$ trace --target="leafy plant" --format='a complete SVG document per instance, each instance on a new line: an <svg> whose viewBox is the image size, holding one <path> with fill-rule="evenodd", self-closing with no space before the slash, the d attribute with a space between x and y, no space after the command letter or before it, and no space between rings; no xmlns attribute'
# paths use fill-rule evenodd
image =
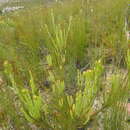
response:
<svg viewBox="0 0 130 130"><path fill-rule="evenodd" d="M41 111L42 101L41 96L40 96L38 91L35 86L31 71L30 72L30 83L31 91L27 90L29 89L22 88L18 88L16 82L15 82L12 69L11 64L10 64L6 61L4 64L5 68L5 72L9 77L11 81L12 85L13 88L15 93L19 95L18 96L20 100L20 101L22 104L22 111L24 114L27 120L31 122L35 122L36 120L36 123L38 119L39 121L41 116Z"/></svg>
<svg viewBox="0 0 130 130"><path fill-rule="evenodd" d="M126 122L127 114L126 107L127 103L127 99L129 96L129 74L119 71L123 64L123 66L125 71L129 70L130 65L129 50L127 55L127 59L125 62L126 54L128 49L128 43L126 39L124 28L124 19L125 9L128 2L125 0L120 0L112 2L108 0L90 1L78 0L57 1L47 6L36 6L31 8L27 8L23 11L11 13L0 17L0 63L0 67L1 71L5 70L7 86L5 85L7 91L0 91L1 95L4 96L5 104L0 100L0 106L11 120L16 119L13 124L16 128L23 125L25 129L30 129L31 125L35 125L39 128L53 130L72 130L89 128L90 125L96 129L100 128L108 130L124 129L128 129ZM117 66L112 75L107 75L108 71L105 66L114 62ZM15 95L17 98L16 112L13 111L14 105L11 98ZM50 89L46 91L42 89L45 88L44 82L45 78ZM7 111L7 106L11 106L10 111ZM22 114L21 121L17 121ZM20 109L20 113L16 114ZM5 62L3 67L4 60Z"/></svg>

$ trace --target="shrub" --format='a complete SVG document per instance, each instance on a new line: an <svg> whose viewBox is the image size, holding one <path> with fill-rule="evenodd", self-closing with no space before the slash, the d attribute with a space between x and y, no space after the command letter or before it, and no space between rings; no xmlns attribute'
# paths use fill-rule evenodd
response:
<svg viewBox="0 0 130 130"><path fill-rule="evenodd" d="M124 25L124 9L127 5L127 0L110 2L110 0L90 1L71 0L62 2L60 1L55 2L49 6L37 6L21 11L8 14L0 17L0 46L1 70L5 69L6 76L4 77L6 83L3 89L0 91L2 99L6 101L5 105L1 100L0 105L5 117L9 116L9 120L14 121L13 126L17 128L26 129L31 129L32 125L38 126L36 128L59 130L57 129L67 130L71 129L74 130L82 128L86 129L92 125L95 129L102 128L107 130L112 129L114 130L119 129L123 130L128 128L126 123L127 115L126 107L129 89L129 74L119 71L123 60L125 69L129 69L129 54L126 56L128 48L128 43L125 36ZM106 66L110 64L109 59L114 59L111 61L120 66L116 66L113 74L105 77L105 73L107 73ZM12 99L15 95L17 97L16 101L16 105ZM50 87L50 89L45 91L45 85ZM5 118L4 124L8 125L6 122L7 118ZM8 110L8 106L12 106L10 110ZM19 121L19 116L22 121ZM4 60L5 62L3 67Z"/></svg>

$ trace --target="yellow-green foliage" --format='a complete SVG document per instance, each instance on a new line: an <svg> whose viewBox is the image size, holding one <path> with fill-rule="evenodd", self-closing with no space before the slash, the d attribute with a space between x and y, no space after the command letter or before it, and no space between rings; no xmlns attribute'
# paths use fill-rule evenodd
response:
<svg viewBox="0 0 130 130"><path fill-rule="evenodd" d="M38 91L35 86L33 78L31 72L30 73L30 83L31 91L25 88L21 88L17 87L17 83L15 83L13 76L13 71L12 73L11 65L7 62L6 61L4 65L5 67L5 71L7 75L9 75L14 91L17 95L18 96L22 106L21 106L23 114L27 120L33 123L38 124L41 126L47 125L46 124L44 120L46 120L49 125L54 129L61 129L59 128L66 129L75 129L82 126L90 120L93 111L92 107L96 96L100 88L99 84L101 76L103 70L102 66L100 62L95 63L95 68L92 70L87 71L83 73L78 72L77 81L77 85L79 89L77 93L76 92L75 97L67 95L67 93L65 93L65 84L64 80L59 79L55 79L54 74L53 72L49 71L49 76L51 81L53 82L52 87L52 94L51 92L52 99L49 104L45 104L48 106L46 108L44 104L41 103L43 102L45 103L43 99L41 97ZM44 118L42 123L42 119L45 115L45 119ZM51 63L50 59L48 63ZM51 119L51 122L48 121ZM48 117L50 114L50 118ZM84 88L82 87L85 86Z"/></svg>
<svg viewBox="0 0 130 130"><path fill-rule="evenodd" d="M124 107L128 93L129 88L127 85L127 80L120 77L122 76L118 75L114 75L109 79L105 81L108 82L110 81L110 86L106 85L102 88L110 91L101 91L103 78L102 75L104 71L103 65L102 65L101 61L97 61L92 69L83 72L83 73L78 70L77 75L76 85L78 89L76 93L72 93L70 96L66 91L65 93L65 88L66 82L62 79L58 79L58 78L53 70L48 70L49 75L49 79L52 83L51 86L52 90L49 95L50 95L50 98L48 104L43 97L41 97L39 92L36 88L31 72L30 73L30 82L31 92L27 89L23 88L18 88L14 80L13 76L13 72L11 72L11 68L10 64L6 62L5 65L5 70L6 74L8 74L12 83L12 86L18 97L21 104L21 106L23 114L28 121L33 123L43 128L49 128L57 130L60 129L66 130L67 129L71 129L76 130L76 128L79 128L84 126L88 127L87 124L92 121L91 120L95 121L96 118L101 112L103 116L104 114L105 121L109 121L110 124L111 118L110 116L105 117L105 114L109 114L108 113L112 115L113 111L117 110L117 112L116 116L120 115L121 116L120 121L124 122L126 118L126 111ZM102 102L100 108L97 110L94 109L94 105L97 100L98 97L99 99L99 94L101 99L98 101ZM52 66L53 67L51 56L47 57L48 64ZM111 127L116 128L122 128L124 127L119 125L119 126L111 124ZM115 121L119 124L119 120L116 117ZM109 125L105 124L103 128L107 128ZM122 113L119 112L122 111Z"/></svg>
<svg viewBox="0 0 130 130"><path fill-rule="evenodd" d="M42 104L42 100L40 95L39 94L38 90L37 90L35 85L34 82L33 77L31 71L30 72L30 83L31 91L27 90L29 89L23 88L19 88L14 80L13 72L12 69L11 64L10 64L6 61L4 64L5 68L5 72L9 77L11 81L12 85L13 88L15 93L19 95L18 96L22 104L22 111L24 114L27 120L31 122L36 122L34 121L40 120L41 114Z"/></svg>
<svg viewBox="0 0 130 130"><path fill-rule="evenodd" d="M23 125L24 129L29 129L30 127L27 122L23 119L23 115L26 120L39 128L54 130L75 130L78 128L89 127L89 124L94 123L95 129L98 129L97 122L103 117L102 127L106 130L126 129L127 125L125 121L127 116L125 107L127 102L129 87L129 72L128 75L115 70L115 73L105 78L105 68L103 64L109 59L113 59L112 64L124 65L125 69L129 71L130 65L130 58L129 50L127 56L128 42L125 35L125 10L129 1L125 0L64 0L62 3L60 0L45 6L39 5L33 7L0 16L0 65L1 73L5 70L5 84L7 92L0 89L0 93L6 97L5 101L9 101L8 107L10 103L13 109L14 104L10 102L13 94L14 95L19 98L15 101L19 103L14 108L21 113L18 114L11 109L15 116L7 111L6 103L4 104L0 99L0 108L5 109L6 113L10 116L10 120L16 119L13 124L19 123L19 125L13 125L19 128ZM46 102L44 95L46 95L44 88L44 81L45 79L50 81L50 89L47 94L48 98ZM100 106L95 109L95 103L99 102ZM8 93L12 93L12 89L14 93L7 99ZM22 114L21 123L17 120ZM89 67L81 71L86 64ZM121 62L124 60L127 65Z"/></svg>

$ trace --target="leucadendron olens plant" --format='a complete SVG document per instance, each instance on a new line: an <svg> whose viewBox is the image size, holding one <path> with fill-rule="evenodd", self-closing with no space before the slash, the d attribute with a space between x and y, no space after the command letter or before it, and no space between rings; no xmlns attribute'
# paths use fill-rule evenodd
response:
<svg viewBox="0 0 130 130"><path fill-rule="evenodd" d="M92 107L94 103L94 101L100 89L100 79L103 71L103 67L100 61L96 62L94 68L90 70L86 71L82 73L78 70L77 75L77 82L76 84L78 88L78 91L73 95L68 95L65 91L65 84L64 80L58 79L55 76L52 70L49 70L49 78L52 82L52 91L50 96L52 96L50 103L45 104L44 100L41 96L34 83L34 80L31 71L29 71L30 75L30 85L31 89L30 90L25 88L18 87L17 83L15 81L11 65L7 60L4 64L5 68L5 72L9 77L10 80L12 84L12 87L14 91L19 98L19 102L20 101L23 114L28 121L37 125L37 124L42 127L49 127L56 130L61 129L65 130L68 129L75 129L84 125L90 120L93 115L93 111L94 112ZM52 60L50 56L48 57L47 57L49 65L53 66Z"/></svg>
<svg viewBox="0 0 130 130"><path fill-rule="evenodd" d="M54 112L52 112L52 116L54 116L58 122L56 122L56 128L59 129L60 127L64 129L75 129L82 126L87 123L90 119L92 114L94 101L97 96L97 94L100 90L101 85L100 84L101 75L103 71L103 67L100 60L99 61L95 63L94 67L90 70L82 72L79 71L81 70L75 70L77 71L76 75L75 90L77 87L78 91L76 93L72 93L69 95L65 90L67 84L66 77L61 79L61 75L57 75L57 70L56 72L55 65L57 68L58 68L58 72L64 72L62 73L65 77L67 73L65 73L67 57L66 53L63 53L68 51L66 47L68 43L67 40L64 41L63 39L67 39L68 34L71 29L71 18L69 24L67 31L66 31L59 25L55 24L55 18L53 12L52 13L52 25L56 28L53 28L54 33L52 36L49 29L47 25L46 26L49 35L52 42L52 46L56 46L55 47L53 51L56 53L50 53L47 57L48 68L52 68L48 70L48 80L50 80L52 84L52 95L56 98L53 98L52 103L51 102L52 106L50 104L50 111L51 111L53 107ZM57 64L57 66L56 66L54 61L57 59L59 59L58 62L59 60L60 65ZM63 43L60 45L59 47L59 43ZM59 54L60 54L60 58L59 58ZM54 119L53 120L55 123Z"/></svg>
<svg viewBox="0 0 130 130"><path fill-rule="evenodd" d="M21 110L23 113L26 119L30 122L36 122L36 123L40 121L41 117L42 107L42 99L39 93L39 90L37 90L36 86L35 86L33 77L31 71L29 71L30 79L30 85L29 83L30 88L29 89L19 86L15 81L13 73L13 69L11 65L8 61L5 61L4 65L5 69L5 72L6 74L9 78L10 79L12 88L19 98L20 101L22 106L21 105Z"/></svg>
<svg viewBox="0 0 130 130"><path fill-rule="evenodd" d="M12 84L12 88L18 97L21 104L21 111L26 119L33 124L37 125L38 127L45 128L49 128L53 130L68 130L70 129L75 130L84 126L88 127L91 121L95 121L97 117L101 112L105 120L104 121L103 128L107 128L108 126L105 121L109 121L109 123L113 123L110 120L112 116L113 111L117 110L117 114L114 115L123 117L121 118L122 123L125 119L126 114L125 113L125 100L126 100L129 88L127 86L127 80L123 78L119 75L114 74L109 78L110 86L105 85L103 89L109 87L109 91L101 91L104 69L101 61L99 59L89 70L82 72L79 70L77 70L76 83L75 83L77 90L75 93L69 94L65 91L66 87L65 80L58 77L53 69L48 69L48 78L51 82L51 91L52 92L48 93L50 98L48 104L40 94L35 85L33 77L31 71L29 71L30 75L30 84L31 90L25 88L19 87L18 83L14 81L13 70L10 63L6 61L4 65L5 67L5 72L9 78ZM102 94L103 101L100 107L96 111L94 108L95 102ZM48 66L53 68L54 64L52 61L52 56L48 54L47 59ZM118 128L117 124L110 127ZM119 119L115 121L119 124ZM61 66L63 70L65 68ZM128 62L129 64L129 59Z"/></svg>
<svg viewBox="0 0 130 130"><path fill-rule="evenodd" d="M60 25L55 23L55 20L53 12L51 13L52 23L52 33L49 27L45 25L47 32L49 36L51 45L55 48L46 56L47 68L45 68L48 74L47 79L52 83L50 84L51 92L47 94L49 95L49 101L45 102L44 98L40 95L42 95L39 90L36 86L31 71L29 71L30 78L29 88L19 85L18 81L16 80L14 76L12 67L10 63L6 61L4 64L5 68L5 72L10 80L12 85L11 85L14 91L19 98L19 102L21 103L21 111L26 119L33 124L37 125L39 127L47 129L49 128L53 130L75 130L78 128L82 128L85 124L86 128L92 120L95 120L99 113L103 113L104 111L111 110L115 109L115 103L117 109L119 107L118 103L125 100L127 92L127 83L123 85L123 79L118 75L113 76L110 80L111 84L110 86L105 85L103 86L102 84L104 80L103 77L104 68L101 61L96 61L94 65L87 70L82 72L80 70L76 69L74 85L76 89L75 93L66 91L67 85L66 76L68 80L71 77L67 76L65 71L67 63L67 54L66 56L67 49L66 47L68 43L67 41L71 26L72 16L65 28ZM101 95L103 99L102 103L103 102L98 110L94 110L95 102ZM109 92L101 91L101 87L106 87L110 87ZM71 68L70 71L72 74Z"/></svg>
<svg viewBox="0 0 130 130"><path fill-rule="evenodd" d="M101 85L100 84L101 79L104 69L100 60L98 61L97 61L92 69L83 72L83 73L78 70L77 69L76 86L78 89L79 90L75 93L71 95L70 95L66 92L65 91L66 86L65 81L61 79L57 79L53 70L54 69L48 70L49 77L48 75L48 79L52 82L52 97L53 97L50 104L48 106L48 110L51 116L51 119L54 129L64 129L62 130L71 129L76 130L76 128L82 127L89 122L94 115L96 115L96 114L93 109L94 102L100 90ZM48 66L51 66L53 69L53 65L52 58L49 54L47 57Z"/></svg>

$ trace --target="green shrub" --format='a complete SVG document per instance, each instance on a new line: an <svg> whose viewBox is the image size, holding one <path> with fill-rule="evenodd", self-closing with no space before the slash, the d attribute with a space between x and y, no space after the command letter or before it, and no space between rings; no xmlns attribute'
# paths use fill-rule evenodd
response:
<svg viewBox="0 0 130 130"><path fill-rule="evenodd" d="M122 130L128 129L126 121L127 115L126 109L127 99L129 96L129 72L127 76L124 72L120 72L121 65L124 64L125 69L129 71L129 53L127 56L128 45L126 38L124 29L125 11L128 2L125 0L117 0L113 1L107 0L93 1L75 0L67 1L58 1L48 6L34 6L31 8L21 11L8 14L4 16L0 16L0 64L1 62L0 69L6 73L5 81L6 83L4 87L0 92L1 95L0 106L4 112L5 117L9 117L9 120L14 121L13 124L15 128L31 129L32 124L38 127L37 128L57 130L59 129L64 130L83 128L87 128L92 125L95 129L102 128L106 130ZM110 64L109 58L117 65L113 74L107 77L103 76L108 72L105 69L104 63ZM46 79L50 88L47 92L42 90L45 88L44 82ZM16 101L18 104L14 107L15 103L12 99L14 96L18 97ZM3 124L8 125L6 118ZM128 59L125 62L126 54ZM11 109L7 110L10 105ZM98 107L95 106L97 102ZM5 100L5 103L1 100ZM6 61L4 65L2 64Z"/></svg>
<svg viewBox="0 0 130 130"><path fill-rule="evenodd" d="M77 70L75 83L75 87L76 91L68 93L68 90L72 91L66 86L67 84L66 76L69 80L70 77L65 73L66 68L66 64L67 41L68 35L71 28L71 22L72 18L71 17L68 25L65 29L60 26L55 24L54 19L53 12L52 14L52 18L53 36L51 33L47 25L46 26L53 48L53 50L46 57L47 61L48 79L51 83L51 91L48 93L49 97L48 102L46 102L45 98L41 96L42 92L40 93L36 87L31 71L30 74L30 84L31 90L30 90L18 85L13 74L13 70L11 66L7 61L4 65L5 67L5 71L10 80L15 93L16 93L19 98L23 114L28 121L34 124L38 127L44 128L57 129L55 130L62 129L64 130L69 129L75 129L84 127L89 127L90 122L97 122L97 117L102 115L104 119L103 128L108 129L123 129L126 124L125 122L126 116L126 111L125 106L129 88L127 81L127 75L121 74L117 72L107 79L103 79L104 68L100 60L93 65L90 70L85 71L80 73L80 70ZM100 106L95 111L95 102L100 101ZM103 84L104 80L110 84ZM114 120L117 124L112 124ZM129 56L128 58L128 66L129 64ZM122 118L118 118L119 115ZM122 125L119 123L122 122ZM125 76L123 79L123 75ZM116 113L112 112L116 111Z"/></svg>

